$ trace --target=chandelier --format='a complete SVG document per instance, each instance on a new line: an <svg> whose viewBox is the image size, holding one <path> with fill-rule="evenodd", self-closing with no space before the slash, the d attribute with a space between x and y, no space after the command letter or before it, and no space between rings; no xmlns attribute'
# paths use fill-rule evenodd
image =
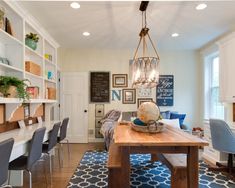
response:
<svg viewBox="0 0 235 188"><path fill-rule="evenodd" d="M133 58L130 63L131 79L133 89L134 88L151 88L155 87L158 83L159 77L159 65L160 59L156 49L151 38L150 37L149 32L149 28L147 28L146 13L146 11L149 1L142 1L139 10L142 11L142 28L139 34L140 37L138 45ZM148 49L147 42L148 40L152 47L155 54L156 55L150 56L148 54ZM142 55L138 57L138 52L141 45L142 47Z"/></svg>

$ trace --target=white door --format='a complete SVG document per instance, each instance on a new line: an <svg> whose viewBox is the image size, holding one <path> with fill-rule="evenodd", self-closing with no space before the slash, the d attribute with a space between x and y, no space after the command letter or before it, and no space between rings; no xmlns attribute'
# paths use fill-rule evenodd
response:
<svg viewBox="0 0 235 188"><path fill-rule="evenodd" d="M70 72L66 73L61 73L61 114L62 118L69 117L70 121L68 129L67 137L71 143L87 143L88 141L88 86L88 73L74 72Z"/></svg>

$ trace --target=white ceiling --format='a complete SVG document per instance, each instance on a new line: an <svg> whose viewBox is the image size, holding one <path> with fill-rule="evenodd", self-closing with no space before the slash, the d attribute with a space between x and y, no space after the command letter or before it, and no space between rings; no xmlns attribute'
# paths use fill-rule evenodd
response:
<svg viewBox="0 0 235 188"><path fill-rule="evenodd" d="M70 8L70 2L66 1L19 1L19 4L35 17L62 47L75 48L96 48L117 49L136 48L139 37L138 35L141 28L141 12L138 10L140 2L80 2L81 8L77 10ZM227 32L235 28L235 2L231 1L223 2L213 1L215 2L207 2L208 7L201 12L194 9L198 2L150 2L147 11L147 20L151 36L158 49L167 50L198 49L210 41ZM81 34L85 31L90 31L91 37L85 37ZM177 32L181 35L177 38L172 38L171 35L173 32Z"/></svg>

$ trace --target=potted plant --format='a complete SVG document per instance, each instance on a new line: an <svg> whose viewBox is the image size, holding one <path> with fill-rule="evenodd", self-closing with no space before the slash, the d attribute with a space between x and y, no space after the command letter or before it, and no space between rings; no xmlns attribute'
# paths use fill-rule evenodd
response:
<svg viewBox="0 0 235 188"><path fill-rule="evenodd" d="M26 90L27 85L26 82L27 81L29 82L29 80L25 80L21 80L15 77L5 76L0 76L0 91L4 97L17 97L24 100L29 99L29 96Z"/></svg>
<svg viewBox="0 0 235 188"><path fill-rule="evenodd" d="M3 7L0 7L0 29L4 29L4 19L5 11Z"/></svg>
<svg viewBox="0 0 235 188"><path fill-rule="evenodd" d="M26 34L25 43L27 46L34 50L36 50L38 41L39 41L39 37L37 36L38 35L30 32L30 34Z"/></svg>

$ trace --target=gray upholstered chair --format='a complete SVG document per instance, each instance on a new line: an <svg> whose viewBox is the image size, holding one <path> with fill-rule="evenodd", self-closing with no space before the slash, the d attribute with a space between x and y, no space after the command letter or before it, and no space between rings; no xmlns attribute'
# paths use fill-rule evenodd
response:
<svg viewBox="0 0 235 188"><path fill-rule="evenodd" d="M70 158L70 151L69 140L66 138L67 134L67 129L69 122L69 118L67 117L68 118L64 118L61 124L60 129L60 133L58 137L57 136L57 141L59 144L59 159L61 159L62 159L62 165L61 166L63 165L63 156L61 156L61 152L63 151L62 147L63 143L63 141L66 141L67 142L68 156L69 160ZM60 161L61 161L61 160L58 160Z"/></svg>
<svg viewBox="0 0 235 188"><path fill-rule="evenodd" d="M6 140L1 142L0 145L0 187L5 183L7 182L8 177L8 173L9 161L13 146L14 142L14 139L12 138Z"/></svg>
<svg viewBox="0 0 235 188"><path fill-rule="evenodd" d="M46 129L45 127L41 128L40 128L35 131L31 140L29 149L28 156L22 156L10 162L9 166L9 170L24 170L28 172L29 176L29 188L32 188L32 176L31 172L32 168L37 161L41 158L42 152L42 144ZM45 168L44 169L45 171Z"/></svg>
<svg viewBox="0 0 235 188"><path fill-rule="evenodd" d="M43 143L43 146L42 153L48 155L49 157L49 163L50 173L52 173L52 163L50 151L56 146L57 142L57 136L60 128L60 124L62 123L59 122L57 123L55 123L52 130L49 133L48 141L47 143Z"/></svg>
<svg viewBox="0 0 235 188"><path fill-rule="evenodd" d="M223 152L228 154L228 160L227 167L226 167L219 163L216 163L217 166L221 168L213 169L215 168L209 168L212 170L217 170L226 171L230 173L231 174L232 173L233 165L233 156L235 153L235 135L225 121L217 119L210 119L210 127L212 143L213 148L221 152Z"/></svg>

